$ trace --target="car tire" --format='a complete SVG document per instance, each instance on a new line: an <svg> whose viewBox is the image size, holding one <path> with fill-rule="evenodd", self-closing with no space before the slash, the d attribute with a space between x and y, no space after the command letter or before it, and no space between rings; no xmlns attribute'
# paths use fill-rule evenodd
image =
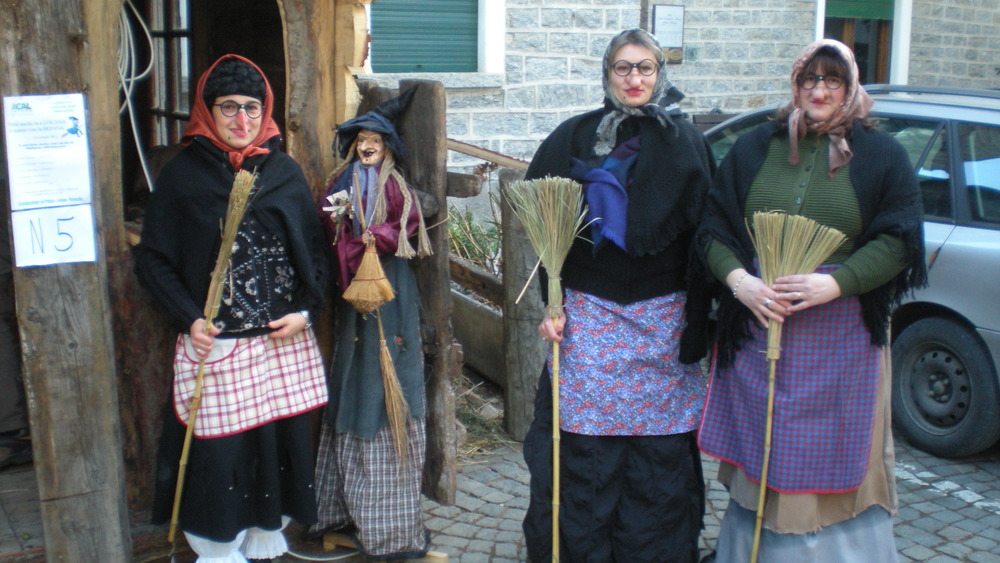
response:
<svg viewBox="0 0 1000 563"><path fill-rule="evenodd" d="M910 325L897 338L892 346L893 373L892 392L893 419L897 428L910 443L931 454L948 458L971 455L987 449L1000 439L1000 394L993 362L983 341L971 328L948 318L927 318Z"/></svg>

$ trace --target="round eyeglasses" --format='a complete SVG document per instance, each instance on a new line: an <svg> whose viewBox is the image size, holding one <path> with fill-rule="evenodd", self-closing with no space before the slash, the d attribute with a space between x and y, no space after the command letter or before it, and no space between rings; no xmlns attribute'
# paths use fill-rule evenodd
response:
<svg viewBox="0 0 1000 563"><path fill-rule="evenodd" d="M806 90L811 90L815 88L821 80L823 81L829 90L837 90L844 84L844 80L841 77L829 75L820 75L810 74L800 79L800 87Z"/></svg>
<svg viewBox="0 0 1000 563"><path fill-rule="evenodd" d="M219 104L214 104L214 106L219 107L222 114L226 117L234 117L241 109L245 111L248 118L252 119L256 119L260 117L262 113L262 105L257 102L251 102L244 104L239 104L234 101L226 101Z"/></svg>
<svg viewBox="0 0 1000 563"><path fill-rule="evenodd" d="M652 76L658 69L658 65L653 61L649 59L645 59L639 62L634 63L624 60L619 60L612 65L612 69L615 74L622 77L626 77L631 73L632 69L637 69L642 76Z"/></svg>

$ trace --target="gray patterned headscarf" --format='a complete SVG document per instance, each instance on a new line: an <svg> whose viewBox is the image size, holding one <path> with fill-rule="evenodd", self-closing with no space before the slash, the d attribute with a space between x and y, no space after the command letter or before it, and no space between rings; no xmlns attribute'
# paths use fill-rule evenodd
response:
<svg viewBox="0 0 1000 563"><path fill-rule="evenodd" d="M654 36L644 30L636 28L623 31L616 35L609 44L603 56L603 64L602 83L605 95L605 106L611 109L602 119L597 129L597 139L595 145L595 153L600 156L608 155L615 146L617 126L629 116L648 116L656 118L663 127L670 127L668 113L680 110L675 100L683 96L673 86L666 76L665 67L666 61L660 45ZM651 98L648 103L640 107L630 107L623 104L614 94L610 87L609 76L613 64L618 59L612 59L620 48L629 44L645 47L650 51L659 67ZM674 97L667 96L672 90Z"/></svg>

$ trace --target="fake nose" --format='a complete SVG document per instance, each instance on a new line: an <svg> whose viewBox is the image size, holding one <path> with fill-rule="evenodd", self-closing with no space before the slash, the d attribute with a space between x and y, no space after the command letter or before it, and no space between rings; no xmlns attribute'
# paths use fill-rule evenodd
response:
<svg viewBox="0 0 1000 563"><path fill-rule="evenodd" d="M246 129L249 119L244 109L239 109L235 117L236 122L241 128Z"/></svg>

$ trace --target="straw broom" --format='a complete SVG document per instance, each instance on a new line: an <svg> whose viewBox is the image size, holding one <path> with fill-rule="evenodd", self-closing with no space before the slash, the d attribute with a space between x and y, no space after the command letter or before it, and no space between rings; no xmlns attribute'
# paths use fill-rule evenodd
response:
<svg viewBox="0 0 1000 563"><path fill-rule="evenodd" d="M380 366L385 395L384 397L388 421L397 453L400 467L407 463L407 434L406 427L409 416L409 408L395 370L392 358L389 352L380 315L378 308L395 297L395 293L386 277L376 250L374 237L366 235L365 242L366 248L357 272L351 283L343 294L343 298L350 303L361 313L369 313L375 310L380 344ZM367 230L359 180L356 173L353 178L357 209L357 215L363 232Z"/></svg>
<svg viewBox="0 0 1000 563"><path fill-rule="evenodd" d="M822 225L806 217L778 212L756 212L753 217L753 228L751 236L758 257L762 281L769 287L780 277L814 272L847 238L839 231ZM780 343L783 325L773 320L768 321L768 342L766 356L769 362L768 390L764 450L754 536L752 547L751 563L757 562L765 501L772 431L776 364L780 356Z"/></svg>
<svg viewBox="0 0 1000 563"><path fill-rule="evenodd" d="M584 228L584 212L582 188L577 182L563 178L546 177L538 180L513 182L506 187L505 195L516 215L524 227L530 242L538 255L548 274L548 304L547 313L554 322L562 313L562 292L560 274L562 267L573 241ZM552 532L552 560L556 563L559 559L560 435L559 388L559 342L552 341L552 429L553 451Z"/></svg>
<svg viewBox="0 0 1000 563"><path fill-rule="evenodd" d="M230 194L227 211L222 228L222 240L215 266L213 270L203 313L205 317L204 333L208 334L219 308L235 239L240 225L248 205L257 175L241 169L236 175ZM200 406L206 358L199 360L194 393L192 397L181 455L170 524L167 541L173 543L176 532L190 447L197 416Z"/></svg>

